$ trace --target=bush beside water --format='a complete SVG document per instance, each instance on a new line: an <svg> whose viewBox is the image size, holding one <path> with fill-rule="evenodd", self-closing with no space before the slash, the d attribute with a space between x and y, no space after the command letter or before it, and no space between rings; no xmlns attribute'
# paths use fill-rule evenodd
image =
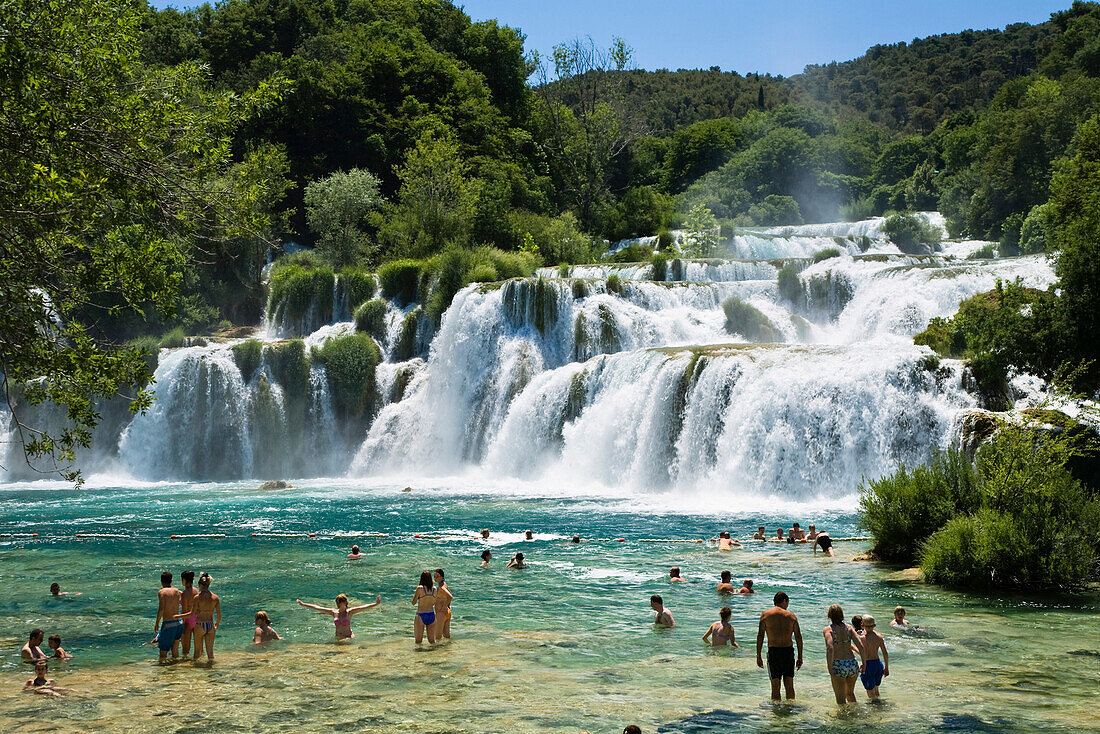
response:
<svg viewBox="0 0 1100 734"><path fill-rule="evenodd" d="M722 308L726 318L724 326L726 331L731 334L739 334L751 341L773 343L784 341L783 335L768 318L765 314L758 309L736 297L731 297L722 302Z"/></svg>
<svg viewBox="0 0 1100 734"><path fill-rule="evenodd" d="M355 416L369 415L374 409L376 393L375 374L377 366L381 360L381 353L376 343L364 332L327 340L321 347L312 349L312 361L324 365L334 404L339 411Z"/></svg>

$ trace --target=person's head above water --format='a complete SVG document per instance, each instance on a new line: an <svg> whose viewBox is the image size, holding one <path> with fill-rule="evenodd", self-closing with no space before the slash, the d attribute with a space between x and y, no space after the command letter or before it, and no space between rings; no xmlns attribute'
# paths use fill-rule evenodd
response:
<svg viewBox="0 0 1100 734"><path fill-rule="evenodd" d="M724 583L729 583L731 579L731 572L727 570L721 571L721 581Z"/></svg>
<svg viewBox="0 0 1100 734"><path fill-rule="evenodd" d="M36 628L32 630L29 634L29 641L33 644L40 644L44 636L44 630Z"/></svg>
<svg viewBox="0 0 1100 734"><path fill-rule="evenodd" d="M783 537L784 533L784 528L780 526L777 530L777 537Z"/></svg>
<svg viewBox="0 0 1100 734"><path fill-rule="evenodd" d="M580 541L580 536L578 535L574 535L571 540L572 543L579 543Z"/></svg>
<svg viewBox="0 0 1100 734"><path fill-rule="evenodd" d="M628 725L623 729L623 734L641 734L641 729L636 725Z"/></svg>
<svg viewBox="0 0 1100 734"><path fill-rule="evenodd" d="M270 620L266 611L258 611L255 616L255 625L261 627L270 625Z"/></svg>
<svg viewBox="0 0 1100 734"><path fill-rule="evenodd" d="M844 622L844 613L842 607L837 604L833 604L828 608L827 615L830 620L833 624L842 625Z"/></svg>
<svg viewBox="0 0 1100 734"><path fill-rule="evenodd" d="M191 586L194 581L194 571L190 570L186 570L181 573L181 579L186 586Z"/></svg>
<svg viewBox="0 0 1100 734"><path fill-rule="evenodd" d="M531 530L526 530L525 533L525 539L529 540L533 538L533 534Z"/></svg>
<svg viewBox="0 0 1100 734"><path fill-rule="evenodd" d="M53 582L50 587L50 591L52 595L56 596L60 594L60 586L57 582Z"/></svg>
<svg viewBox="0 0 1100 734"><path fill-rule="evenodd" d="M34 670L36 675L43 677L48 671L48 664L46 660L40 659L35 662Z"/></svg>
<svg viewBox="0 0 1100 734"><path fill-rule="evenodd" d="M173 576L171 572L166 571L161 573L161 579L162 587L166 588L172 585Z"/></svg>
<svg viewBox="0 0 1100 734"><path fill-rule="evenodd" d="M335 599L336 606L339 608L347 607L349 603L348 598L346 594L340 593Z"/></svg>
<svg viewBox="0 0 1100 734"><path fill-rule="evenodd" d="M49 637L47 641L50 647L55 649L59 647L61 643L61 639L59 635L54 634Z"/></svg>
<svg viewBox="0 0 1100 734"><path fill-rule="evenodd" d="M661 595L655 594L651 596L651 606L655 607L663 606L663 599Z"/></svg>
<svg viewBox="0 0 1100 734"><path fill-rule="evenodd" d="M359 546L354 544L351 548L351 553L354 555L358 555L360 552Z"/></svg>
<svg viewBox="0 0 1100 734"><path fill-rule="evenodd" d="M489 530L487 529L482 529L480 532L482 538L484 539L488 539L490 534Z"/></svg>
<svg viewBox="0 0 1100 734"><path fill-rule="evenodd" d="M776 593L773 599L774 606L786 609L789 603L789 596L784 592L781 591Z"/></svg>
<svg viewBox="0 0 1100 734"><path fill-rule="evenodd" d="M751 579L744 579L743 583L744 587L751 589L753 585L753 580Z"/></svg>
<svg viewBox="0 0 1100 734"><path fill-rule="evenodd" d="M524 560L524 554L521 552L517 552L514 557L515 562L516 561L521 562Z"/></svg>
<svg viewBox="0 0 1100 734"><path fill-rule="evenodd" d="M893 612L895 620L900 622L904 619L906 612L905 608L901 606L896 606Z"/></svg>
<svg viewBox="0 0 1100 734"><path fill-rule="evenodd" d="M492 556L491 549L486 549L482 551L480 556L483 561L489 561Z"/></svg>
<svg viewBox="0 0 1100 734"><path fill-rule="evenodd" d="M728 622L732 614L732 610L728 605L720 609L720 617L723 622Z"/></svg>
<svg viewBox="0 0 1100 734"><path fill-rule="evenodd" d="M766 531L766 527L764 526L759 526L757 531L762 533Z"/></svg>
<svg viewBox="0 0 1100 734"><path fill-rule="evenodd" d="M676 578L680 576L680 567L672 567L670 570L670 577Z"/></svg>
<svg viewBox="0 0 1100 734"><path fill-rule="evenodd" d="M792 526L792 529L797 530L801 529L799 523L795 522Z"/></svg>
<svg viewBox="0 0 1100 734"><path fill-rule="evenodd" d="M730 535L728 531L722 531L719 537L725 539L729 539Z"/></svg>

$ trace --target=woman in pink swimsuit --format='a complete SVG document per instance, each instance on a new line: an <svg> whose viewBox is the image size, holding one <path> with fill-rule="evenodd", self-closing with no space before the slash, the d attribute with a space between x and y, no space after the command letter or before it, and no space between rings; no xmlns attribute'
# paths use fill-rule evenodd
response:
<svg viewBox="0 0 1100 734"><path fill-rule="evenodd" d="M334 623L337 641L346 640L353 638L350 617L358 612L380 605L380 594L373 603L352 607L348 606L348 597L342 593L335 598L336 608L328 608L296 600L299 605L312 609L321 613L331 615Z"/></svg>

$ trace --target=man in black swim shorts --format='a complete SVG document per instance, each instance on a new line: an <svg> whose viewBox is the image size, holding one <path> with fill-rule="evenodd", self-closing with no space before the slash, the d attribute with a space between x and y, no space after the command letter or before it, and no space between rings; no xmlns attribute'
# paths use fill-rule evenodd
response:
<svg viewBox="0 0 1100 734"><path fill-rule="evenodd" d="M780 681L782 681L787 700L793 700L795 696L793 681L795 670L800 669L802 665L803 642L797 618L792 612L788 611L789 597L785 592L778 592L774 598L774 607L761 614L757 640L757 665L763 669L762 647L766 635L768 643L768 669L771 686L771 698L775 701L780 700ZM797 657L794 651L797 644Z"/></svg>

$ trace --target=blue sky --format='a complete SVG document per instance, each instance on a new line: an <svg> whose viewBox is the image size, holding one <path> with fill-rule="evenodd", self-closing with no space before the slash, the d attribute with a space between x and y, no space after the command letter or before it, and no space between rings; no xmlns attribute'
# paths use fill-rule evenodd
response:
<svg viewBox="0 0 1100 734"><path fill-rule="evenodd" d="M632 0L458 0L474 20L494 18L526 32L528 48L548 52L554 44L587 35L603 46L618 34L634 49L636 66L647 69L707 68L714 66L743 73L757 71L788 76L800 72L806 64L848 60L859 56L870 46L967 29L1001 28L1013 22L1043 22L1055 11L1070 7L1070 0L786 0ZM153 0L156 6L188 7L197 3L186 0Z"/></svg>

